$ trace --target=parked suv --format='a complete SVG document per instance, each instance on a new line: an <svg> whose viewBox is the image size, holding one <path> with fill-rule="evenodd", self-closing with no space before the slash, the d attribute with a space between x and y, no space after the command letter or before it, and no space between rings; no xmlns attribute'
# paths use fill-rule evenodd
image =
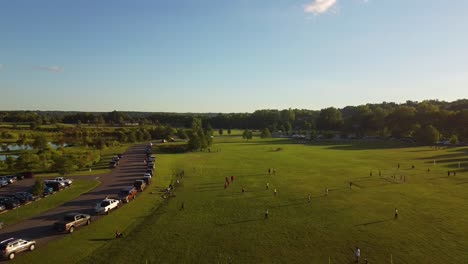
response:
<svg viewBox="0 0 468 264"><path fill-rule="evenodd" d="M132 187L126 187L128 188L121 189L118 195L118 199L122 201L123 202L128 202L136 197L138 191L137 190L134 186L130 186Z"/></svg>
<svg viewBox="0 0 468 264"><path fill-rule="evenodd" d="M139 191L141 192L144 191L145 187L146 189L146 184L144 180L136 180L134 183L134 187Z"/></svg>
<svg viewBox="0 0 468 264"><path fill-rule="evenodd" d="M31 240L10 238L0 242L0 251L2 255L3 258L14 259L17 252L18 253L24 251L30 250L31 251L35 249L36 242L33 240Z"/></svg>

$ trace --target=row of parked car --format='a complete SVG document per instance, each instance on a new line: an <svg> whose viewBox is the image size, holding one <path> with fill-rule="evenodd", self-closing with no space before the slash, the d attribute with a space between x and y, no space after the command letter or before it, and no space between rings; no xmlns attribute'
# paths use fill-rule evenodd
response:
<svg viewBox="0 0 468 264"><path fill-rule="evenodd" d="M16 182L17 180L21 180L24 179L24 175L7 175L5 176L0 176L0 187L5 187Z"/></svg>
<svg viewBox="0 0 468 264"><path fill-rule="evenodd" d="M28 203L37 200L39 197L33 195L32 192L16 192L9 194L2 194L0 197L0 212L7 210L11 210ZM58 177L54 179L44 180L44 187L43 196L49 195L61 190L66 187L70 186L72 184L72 180L66 179L62 177Z"/></svg>
<svg viewBox="0 0 468 264"><path fill-rule="evenodd" d="M95 205L94 210L95 214L109 214L109 212L120 207L121 203L127 203L135 199L138 193L144 191L147 185L151 183L151 179L154 173L155 156L151 154L151 145L148 146L145 151L147 155L147 168L146 172L142 178L135 181L133 185L122 189L118 192L115 198L106 197L100 202ZM75 213L68 213L60 220L53 224L54 229L59 232L64 232L73 233L77 227L91 224L91 215L77 212ZM36 242L33 240L9 238L0 242L0 248L1 256L8 259L14 259L16 254L23 251L35 249ZM54 179L44 181L44 183L55 191L58 191L72 184L72 181L59 177ZM123 155L118 155L111 160L118 166L119 160L123 158ZM123 235L120 233L116 235Z"/></svg>

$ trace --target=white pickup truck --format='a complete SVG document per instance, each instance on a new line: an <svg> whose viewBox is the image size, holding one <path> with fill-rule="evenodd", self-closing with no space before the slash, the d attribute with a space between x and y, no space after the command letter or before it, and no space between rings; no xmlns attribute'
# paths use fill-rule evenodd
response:
<svg viewBox="0 0 468 264"><path fill-rule="evenodd" d="M103 213L107 214L112 210L119 207L121 201L114 199L107 198L96 204L95 211L97 214L102 213Z"/></svg>
<svg viewBox="0 0 468 264"><path fill-rule="evenodd" d="M49 181L54 181L62 183L66 186L69 186L74 182L70 179L66 179L62 177L55 177L57 178L46 180Z"/></svg>

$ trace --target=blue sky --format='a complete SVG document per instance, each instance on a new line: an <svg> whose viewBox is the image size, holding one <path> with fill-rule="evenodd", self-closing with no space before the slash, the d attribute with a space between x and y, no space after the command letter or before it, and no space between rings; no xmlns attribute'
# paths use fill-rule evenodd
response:
<svg viewBox="0 0 468 264"><path fill-rule="evenodd" d="M130 1L126 0L38 1L0 1L0 109L107 111L115 110L189 112L246 112L268 108L274 109L293 108L318 109L330 106L340 107L368 103L429 99L452 100L468 97L468 0L443 1L437 0L293 0L289 1L255 0Z"/></svg>

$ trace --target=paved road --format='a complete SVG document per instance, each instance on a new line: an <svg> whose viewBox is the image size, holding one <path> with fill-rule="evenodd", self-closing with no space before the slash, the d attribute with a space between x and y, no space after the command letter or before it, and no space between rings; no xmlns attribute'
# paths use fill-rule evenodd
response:
<svg viewBox="0 0 468 264"><path fill-rule="evenodd" d="M61 219L64 214L72 212L76 212L87 213L92 215L95 204L102 200L107 196L115 196L121 188L133 185L134 180L142 177L146 169L146 164L142 163L145 157L145 145L139 145L130 148L125 154L118 167L114 169L108 174L88 176L79 176L79 178L94 178L99 177L100 185L93 190L80 196L73 200L34 217L0 229L0 241L10 237L24 237L36 240L39 245L44 244L54 239L61 237L66 234L57 233L52 229L53 223ZM94 221L103 216L92 216L92 221Z"/></svg>

